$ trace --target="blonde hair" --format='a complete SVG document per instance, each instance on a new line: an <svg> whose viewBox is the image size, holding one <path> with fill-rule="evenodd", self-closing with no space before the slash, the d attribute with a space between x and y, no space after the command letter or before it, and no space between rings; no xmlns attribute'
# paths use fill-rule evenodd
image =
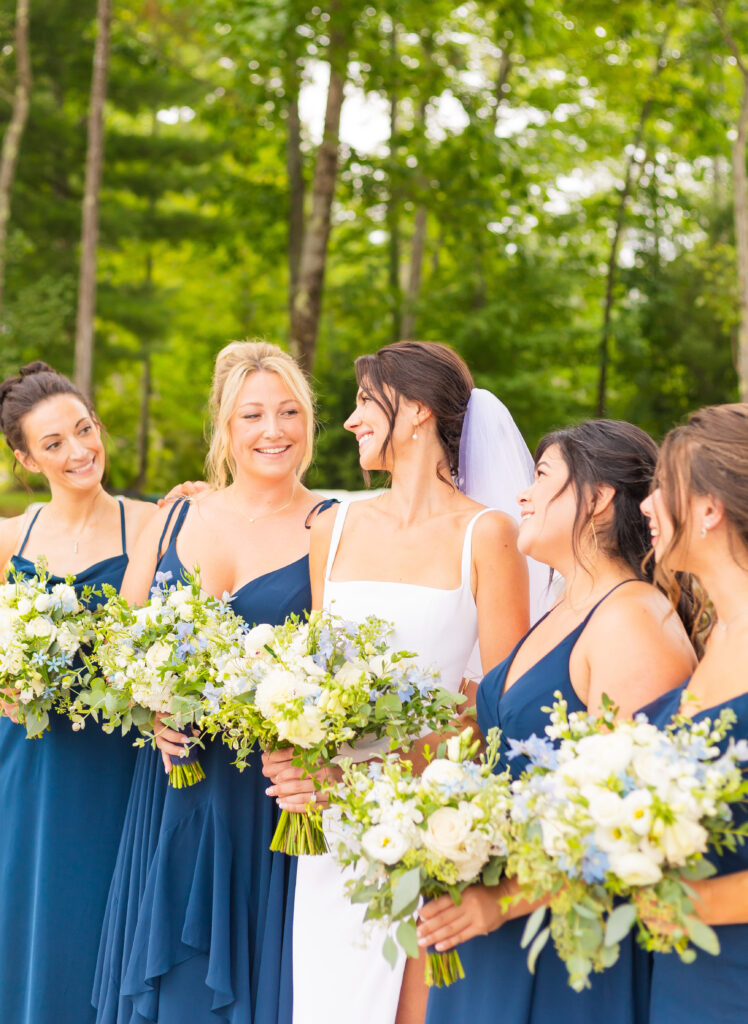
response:
<svg viewBox="0 0 748 1024"><path fill-rule="evenodd" d="M207 478L213 487L224 488L236 475L236 463L231 449L230 420L235 410L240 390L246 378L255 372L271 372L279 376L301 408L306 427L306 451L296 471L300 478L311 463L313 452L314 430L314 400L309 383L295 360L278 346L258 340L232 341L220 351L216 359L211 396L212 427L210 445L206 461Z"/></svg>

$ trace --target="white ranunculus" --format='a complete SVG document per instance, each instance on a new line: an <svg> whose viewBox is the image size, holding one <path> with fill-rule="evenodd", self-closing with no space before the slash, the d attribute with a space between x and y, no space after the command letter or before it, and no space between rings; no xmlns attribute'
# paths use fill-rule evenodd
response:
<svg viewBox="0 0 748 1024"><path fill-rule="evenodd" d="M319 695L320 687L282 667L275 667L268 671L256 688L255 702L263 716L270 719L274 718L274 712L277 707L287 704L296 698L314 696Z"/></svg>
<svg viewBox="0 0 748 1024"><path fill-rule="evenodd" d="M581 787L581 794L589 801L589 814L595 824L608 828L620 827L625 819L623 801L618 794L601 786L595 785L586 785Z"/></svg>
<svg viewBox="0 0 748 1024"><path fill-rule="evenodd" d="M388 865L394 865L410 847L406 837L396 828L389 824L379 824L371 827L362 835L361 844L364 851L371 859L380 861Z"/></svg>
<svg viewBox="0 0 748 1024"><path fill-rule="evenodd" d="M23 616L27 615L31 612L33 607L32 602L28 597L21 597L17 603L17 608L19 615Z"/></svg>
<svg viewBox="0 0 748 1024"><path fill-rule="evenodd" d="M279 739L289 742L298 747L307 748L319 743L324 737L324 731L322 725L323 713L319 707L312 705L305 708L303 712L299 717L292 720L282 720L277 723L277 730Z"/></svg>
<svg viewBox="0 0 748 1024"><path fill-rule="evenodd" d="M53 622L45 616L32 619L26 623L26 632L28 636L41 639L47 639L51 641L54 637L56 632L56 628Z"/></svg>
<svg viewBox="0 0 748 1024"><path fill-rule="evenodd" d="M427 820L424 838L424 846L438 855L451 860L456 860L464 856L464 845L470 834L473 819L462 808L442 807L433 812Z"/></svg>
<svg viewBox="0 0 748 1024"><path fill-rule="evenodd" d="M172 653L172 649L170 645L163 641L156 641L148 649L145 656L145 661L148 668L152 670L156 669L165 664L171 659Z"/></svg>
<svg viewBox="0 0 748 1024"><path fill-rule="evenodd" d="M672 824L665 827L660 838L660 846L669 864L673 866L681 866L685 864L688 857L695 853L702 853L706 852L708 840L708 833L699 823L686 819L681 819Z"/></svg>
<svg viewBox="0 0 748 1024"><path fill-rule="evenodd" d="M272 645L274 637L273 627L266 623L261 623L252 628L244 635L243 639L244 651L249 656L255 656L264 650L266 645Z"/></svg>
<svg viewBox="0 0 748 1024"><path fill-rule="evenodd" d="M54 603L51 596L47 593L41 593L36 596L33 603L34 610L41 614L47 613Z"/></svg>
<svg viewBox="0 0 748 1024"><path fill-rule="evenodd" d="M646 854L639 851L632 851L625 853L611 853L609 863L610 871L619 877L626 885L643 886L656 883L661 879L662 873L658 865Z"/></svg>
<svg viewBox="0 0 748 1024"><path fill-rule="evenodd" d="M625 824L639 835L646 835L650 829L651 817L652 797L649 790L632 790L624 799L623 803L625 814Z"/></svg>
<svg viewBox="0 0 748 1024"><path fill-rule="evenodd" d="M659 788L668 782L667 762L652 748L643 748L635 751L632 761L632 766L636 777L645 785Z"/></svg>
<svg viewBox="0 0 748 1024"><path fill-rule="evenodd" d="M422 781L427 784L438 786L444 785L449 786L463 783L465 779L465 771L460 763L443 758L436 758L429 763L422 774Z"/></svg>

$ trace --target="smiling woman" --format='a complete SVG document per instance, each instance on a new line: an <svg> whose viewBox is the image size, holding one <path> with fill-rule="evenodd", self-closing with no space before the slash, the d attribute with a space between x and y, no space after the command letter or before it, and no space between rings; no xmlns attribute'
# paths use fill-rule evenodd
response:
<svg viewBox="0 0 748 1024"><path fill-rule="evenodd" d="M53 715L49 732L37 741L27 741L24 729L15 724L15 706L0 701L0 777L3 795L3 826L0 841L0 1020L29 1024L87 1024L94 1019L90 999L100 927L132 775L134 752L119 736L106 736L94 725L75 735L65 717ZM75 577L76 588L106 583L119 588L127 565L127 541L134 542L155 510L150 504L113 499L101 486L105 457L100 423L91 404L67 379L42 362L32 363L0 385L0 425L18 464L48 480L52 498L46 506L0 523L0 564L24 575L34 575L36 559L46 557L52 586L69 574Z"/></svg>

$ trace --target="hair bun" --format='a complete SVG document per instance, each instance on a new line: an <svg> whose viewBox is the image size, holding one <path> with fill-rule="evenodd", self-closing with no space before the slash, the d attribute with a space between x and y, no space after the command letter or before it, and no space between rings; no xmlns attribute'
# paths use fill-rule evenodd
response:
<svg viewBox="0 0 748 1024"><path fill-rule="evenodd" d="M22 378L41 373L58 373L49 365L42 361L35 361L21 367L19 371L19 376Z"/></svg>

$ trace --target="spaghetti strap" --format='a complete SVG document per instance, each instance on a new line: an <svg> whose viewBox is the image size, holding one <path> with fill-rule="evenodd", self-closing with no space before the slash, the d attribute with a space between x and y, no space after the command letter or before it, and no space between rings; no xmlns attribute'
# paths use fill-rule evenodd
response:
<svg viewBox="0 0 748 1024"><path fill-rule="evenodd" d="M173 516L177 509L186 504L186 499L182 498L173 504L166 519L157 547L157 563L161 561L163 543L170 525Z"/></svg>
<svg viewBox="0 0 748 1024"><path fill-rule="evenodd" d="M340 503L336 513L335 523L333 527L325 572L325 584L329 579L333 564L335 559L348 509L350 505L350 500Z"/></svg>
<svg viewBox="0 0 748 1024"><path fill-rule="evenodd" d="M32 529L44 505L41 505L34 514L28 527L17 555L18 557L22 556L28 541Z"/></svg>
<svg viewBox="0 0 748 1024"><path fill-rule="evenodd" d="M620 582L609 590L592 608L585 617L580 626L580 632L586 626L596 610L598 609L603 602L622 586L630 582L642 582L636 578L629 578Z"/></svg>
<svg viewBox="0 0 748 1024"><path fill-rule="evenodd" d="M474 526L478 519L488 512L497 511L496 509L488 508L484 508L475 515L470 521L466 529L462 550L461 563L461 587L470 586L470 581L472 557L472 537Z"/></svg>
<svg viewBox="0 0 748 1024"><path fill-rule="evenodd" d="M334 505L339 503L339 500L334 498L327 499L324 499L316 504L309 512L305 520L305 528L310 530L314 518Z"/></svg>
<svg viewBox="0 0 748 1024"><path fill-rule="evenodd" d="M118 496L117 500L119 504L120 512L121 537L122 543L122 554L127 555L126 532L126 527L124 505L122 498Z"/></svg>

